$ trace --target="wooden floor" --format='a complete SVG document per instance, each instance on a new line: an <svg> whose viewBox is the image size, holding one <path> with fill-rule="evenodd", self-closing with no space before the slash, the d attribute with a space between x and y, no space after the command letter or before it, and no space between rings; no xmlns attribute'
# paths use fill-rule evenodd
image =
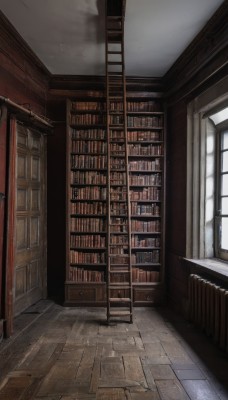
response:
<svg viewBox="0 0 228 400"><path fill-rule="evenodd" d="M137 308L134 312L134 324L118 323L108 327L105 322L105 310L100 308L65 308L48 301L42 301L28 310L16 319L15 332L12 338L3 341L0 345L0 400L120 400L181 400L185 399L200 400L228 400L228 357L215 347L213 343L200 332L196 331L192 326L166 309L154 308Z"/></svg>

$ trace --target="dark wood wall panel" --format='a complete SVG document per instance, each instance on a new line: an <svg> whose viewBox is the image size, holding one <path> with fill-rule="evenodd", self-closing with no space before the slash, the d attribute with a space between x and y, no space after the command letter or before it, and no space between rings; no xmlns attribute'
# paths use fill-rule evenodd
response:
<svg viewBox="0 0 228 400"><path fill-rule="evenodd" d="M178 103L176 106L169 109L167 124L168 128L167 143L167 183L168 187L167 204L167 248L169 251L176 252L183 255L185 251L186 236L185 232L186 218L186 163L187 145L186 141L187 133L187 112L185 103Z"/></svg>
<svg viewBox="0 0 228 400"><path fill-rule="evenodd" d="M28 47L22 38L18 34L1 12L0 13L0 95L9 98L17 103L27 105L28 108L39 114L46 115L46 104L49 75L46 69L34 54Z"/></svg>
<svg viewBox="0 0 228 400"><path fill-rule="evenodd" d="M65 256L66 252L65 248L66 236L66 222L65 218L66 212L66 129L66 105L65 98L56 100L52 98L49 103L50 116L55 122L54 134L48 137L47 146L47 185L48 189L47 194L47 222L48 232L47 230L48 240L47 265L48 295L63 300L64 296L65 266Z"/></svg>

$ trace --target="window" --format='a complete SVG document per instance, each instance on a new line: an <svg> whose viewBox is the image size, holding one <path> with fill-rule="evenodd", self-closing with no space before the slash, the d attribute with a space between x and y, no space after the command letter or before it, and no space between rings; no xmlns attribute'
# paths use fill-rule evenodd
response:
<svg viewBox="0 0 228 400"><path fill-rule="evenodd" d="M227 78L225 86L221 83L216 85L193 100L188 106L187 147L187 196L186 233L187 237L186 252L186 258L201 260L206 259L221 259L228 262L228 109Z"/></svg>
<svg viewBox="0 0 228 400"><path fill-rule="evenodd" d="M217 167L216 180L216 193L215 220L215 256L224 260L228 260L228 107L225 109L210 116L210 118L215 125L216 129L216 134L217 138L216 143L217 143L216 148Z"/></svg>

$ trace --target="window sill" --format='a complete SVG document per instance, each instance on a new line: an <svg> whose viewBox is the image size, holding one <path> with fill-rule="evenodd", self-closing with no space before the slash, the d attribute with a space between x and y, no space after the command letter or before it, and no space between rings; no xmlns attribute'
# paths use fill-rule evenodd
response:
<svg viewBox="0 0 228 400"><path fill-rule="evenodd" d="M190 266L194 267L194 272L197 272L196 269L200 271L208 274L214 277L223 281L228 282L228 263L224 261L217 259L190 259L184 258L185 261L190 264Z"/></svg>

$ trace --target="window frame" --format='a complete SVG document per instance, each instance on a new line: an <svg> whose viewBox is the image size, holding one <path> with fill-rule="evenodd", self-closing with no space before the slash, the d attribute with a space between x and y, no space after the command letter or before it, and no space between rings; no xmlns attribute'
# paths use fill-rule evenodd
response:
<svg viewBox="0 0 228 400"><path fill-rule="evenodd" d="M221 214L222 185L221 181L222 175L222 155L224 151L222 148L222 136L224 132L228 132L228 120L226 120L216 126L216 159L217 157L216 164L216 182L215 205L215 234L214 238L215 246L215 257L223 260L228 262L228 250L221 247L221 228L222 218L228 216L227 214Z"/></svg>
<svg viewBox="0 0 228 400"><path fill-rule="evenodd" d="M187 106L187 144L186 193L186 259L204 262L212 260L223 263L228 268L227 260L221 260L215 252L215 232L218 232L215 228L215 214L217 205L215 196L216 186L207 190L207 175L213 176L216 183L216 176L211 173L212 167L207 165L207 128L211 129L211 136L216 145L216 125L208 118L228 105L228 76L224 79L212 86L189 102ZM207 216L206 197L210 195L214 189L213 198L213 216L208 223ZM216 159L214 159L215 165L213 166L216 175ZM210 209L210 216L212 216Z"/></svg>

